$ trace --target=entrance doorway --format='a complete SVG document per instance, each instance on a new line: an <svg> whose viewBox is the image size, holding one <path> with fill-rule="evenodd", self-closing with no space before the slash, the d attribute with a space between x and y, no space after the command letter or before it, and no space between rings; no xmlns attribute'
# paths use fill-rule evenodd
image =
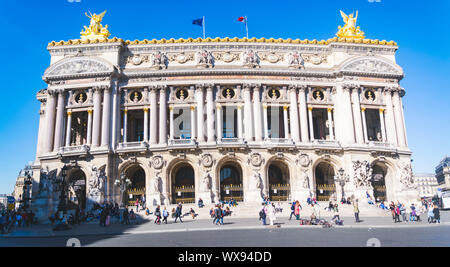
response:
<svg viewBox="0 0 450 267"><path fill-rule="evenodd" d="M290 181L289 170L286 164L279 162L274 162L269 165L268 171L269 191L269 198L273 201L287 201L289 197L290 193Z"/></svg>
<svg viewBox="0 0 450 267"><path fill-rule="evenodd" d="M385 182L386 172L384 168L378 165L374 165L372 168L373 172L372 173L372 177L371 182L373 189L374 198L376 202L386 201L387 200L386 195L386 187Z"/></svg>
<svg viewBox="0 0 450 267"><path fill-rule="evenodd" d="M332 198L336 198L336 189L334 181L334 175L335 175L333 166L325 162L321 162L316 166L315 171L316 193L316 197L318 201L328 201Z"/></svg>
<svg viewBox="0 0 450 267"><path fill-rule="evenodd" d="M242 172L241 168L237 164L231 163L227 163L221 167L220 172L220 195L222 201L228 201L232 198L238 202L243 202L243 191Z"/></svg>
<svg viewBox="0 0 450 267"><path fill-rule="evenodd" d="M127 196L123 198L124 200L124 204L126 204L130 206L135 206L136 204L136 200L137 200L141 201L143 196L145 195L146 187L145 176L145 172L143 168L138 165L134 165L130 167L129 167L127 171L126 172L126 177L130 179L131 180L131 184L129 188L126 192Z"/></svg>
<svg viewBox="0 0 450 267"><path fill-rule="evenodd" d="M172 204L183 203L195 203L195 176L194 169L188 164L182 164L176 168L173 174L172 181Z"/></svg>
<svg viewBox="0 0 450 267"><path fill-rule="evenodd" d="M76 209L78 206L81 210L86 209L86 176L84 172L80 169L75 169L77 170L73 170L68 179L69 190L68 191L68 209Z"/></svg>

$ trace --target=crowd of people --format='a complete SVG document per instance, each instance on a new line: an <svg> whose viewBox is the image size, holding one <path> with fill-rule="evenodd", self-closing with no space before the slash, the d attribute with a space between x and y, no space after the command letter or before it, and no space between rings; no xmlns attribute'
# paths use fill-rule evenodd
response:
<svg viewBox="0 0 450 267"><path fill-rule="evenodd" d="M6 210L1 212L0 215L0 234L5 234L10 232L13 227L19 227L23 228L27 227L31 227L32 225L37 223L35 216L35 215L31 210L27 210L20 209L16 210Z"/></svg>

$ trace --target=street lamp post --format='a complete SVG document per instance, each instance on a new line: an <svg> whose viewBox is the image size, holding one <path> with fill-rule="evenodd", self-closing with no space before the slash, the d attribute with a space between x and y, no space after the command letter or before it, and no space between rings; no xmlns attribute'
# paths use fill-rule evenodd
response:
<svg viewBox="0 0 450 267"><path fill-rule="evenodd" d="M57 182L59 185L60 189L61 189L59 202L57 210L58 217L59 221L56 225L54 229L55 230L67 230L71 229L64 218L65 214L67 213L66 196L66 189L67 185L65 177L66 177L67 173L67 169L68 169L66 165L65 164L61 170L61 177Z"/></svg>
<svg viewBox="0 0 450 267"><path fill-rule="evenodd" d="M114 183L115 186L119 187L119 188L121 192L121 203L120 205L122 206L124 201L123 198L124 193L131 184L131 180L130 179L126 177L125 173L122 172L118 180L117 178Z"/></svg>
<svg viewBox="0 0 450 267"><path fill-rule="evenodd" d="M345 197L344 187L347 182L349 182L349 176L348 174L344 174L344 170L345 169L341 168L338 170L338 174L334 176L334 180L339 183L340 187L341 185L341 190L342 196L341 201L346 198Z"/></svg>
<svg viewBox="0 0 450 267"><path fill-rule="evenodd" d="M30 208L29 201L31 200L30 195L30 187L32 183L32 178L30 173L27 169L27 171L25 171L25 176L23 188L22 198L23 208L25 212L28 208Z"/></svg>

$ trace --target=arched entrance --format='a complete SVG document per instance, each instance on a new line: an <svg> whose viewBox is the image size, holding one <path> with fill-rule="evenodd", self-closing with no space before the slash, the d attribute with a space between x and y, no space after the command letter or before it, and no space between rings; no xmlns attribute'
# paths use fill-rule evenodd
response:
<svg viewBox="0 0 450 267"><path fill-rule="evenodd" d="M269 194L269 198L273 201L287 201L289 197L290 193L290 177L289 170L287 165L283 163L278 161L274 161L269 165L268 170Z"/></svg>
<svg viewBox="0 0 450 267"><path fill-rule="evenodd" d="M140 166L136 164L131 166L126 170L125 174L128 179L130 179L131 183L128 190L126 191L126 195L123 199L125 204L132 206L136 206L136 200L142 200L142 198L145 194L146 190L146 178L144 169Z"/></svg>
<svg viewBox="0 0 450 267"><path fill-rule="evenodd" d="M86 176L84 172L80 169L75 169L70 172L67 180L69 187L68 193L68 209L76 209L77 207L81 209L86 209Z"/></svg>
<svg viewBox="0 0 450 267"><path fill-rule="evenodd" d="M187 163L183 163L175 168L172 174L172 204L181 203L195 203L195 173L193 168Z"/></svg>
<svg viewBox="0 0 450 267"><path fill-rule="evenodd" d="M377 164L375 164L372 168L372 176L371 183L373 188L373 192L374 198L376 202L386 201L387 200L386 189L386 184L385 179L387 171L387 168L384 167Z"/></svg>
<svg viewBox="0 0 450 267"><path fill-rule="evenodd" d="M321 162L316 166L314 171L316 188L316 197L318 201L329 201L331 198L336 196L336 189L334 181L334 176L335 174L333 166L330 164L325 162Z"/></svg>
<svg viewBox="0 0 450 267"><path fill-rule="evenodd" d="M224 164L220 169L220 195L222 201L228 201L232 198L238 202L243 202L243 189L242 170L238 164L229 162Z"/></svg>

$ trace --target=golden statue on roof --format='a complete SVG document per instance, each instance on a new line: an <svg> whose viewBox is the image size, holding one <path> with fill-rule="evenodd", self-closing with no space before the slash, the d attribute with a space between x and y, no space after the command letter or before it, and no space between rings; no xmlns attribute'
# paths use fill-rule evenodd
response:
<svg viewBox="0 0 450 267"><path fill-rule="evenodd" d="M108 25L103 26L102 27L101 22L106 12L106 9L105 11L98 15L94 13L93 15L89 10L89 16L86 12L85 14L89 19L90 17L90 23L89 27L84 26L85 31L81 31L81 39L83 40L87 40L87 39L91 40L98 39L107 39L110 35L109 31L108 30Z"/></svg>
<svg viewBox="0 0 450 267"><path fill-rule="evenodd" d="M354 18L353 13L352 13L347 16L343 11L340 11L342 17L345 24L344 27L338 26L339 31L335 34L339 37L347 38L362 39L365 37L364 32L360 30L360 26L356 27L356 23L358 15L358 11L356 11L356 15Z"/></svg>

